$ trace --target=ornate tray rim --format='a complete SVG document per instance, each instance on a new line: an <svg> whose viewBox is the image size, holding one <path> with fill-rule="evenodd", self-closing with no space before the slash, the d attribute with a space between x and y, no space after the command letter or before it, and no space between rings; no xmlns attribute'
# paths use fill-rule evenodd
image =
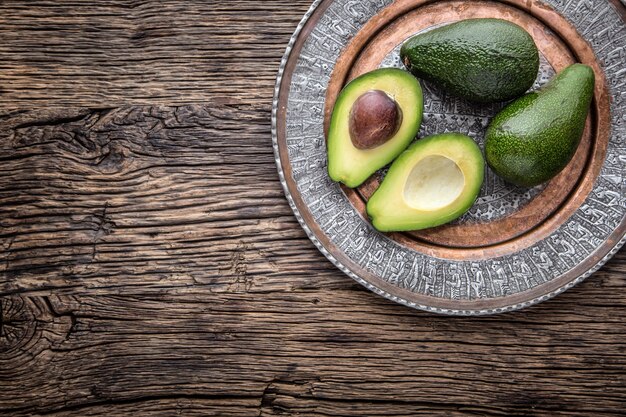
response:
<svg viewBox="0 0 626 417"><path fill-rule="evenodd" d="M479 316L499 314L524 309L551 299L581 283L603 267L607 262L613 258L626 243L626 232L611 248L608 240L601 246L596 251L606 245L609 249L607 253L587 270L565 284L546 294L521 302L495 308L473 309L455 309L436 307L413 302L402 297L394 295L360 277L341 262L320 242L303 217L292 195L287 182L283 166L281 161L277 129L277 119L282 82L287 64L291 56L293 48L300 35L302 30L318 7L326 0L314 0L292 35L281 60L275 85L272 106L271 126L272 142L277 172L287 200L296 218L308 237L322 254L334 265L345 274L369 290L389 300L418 310L452 316ZM626 223L625 217L613 233Z"/></svg>

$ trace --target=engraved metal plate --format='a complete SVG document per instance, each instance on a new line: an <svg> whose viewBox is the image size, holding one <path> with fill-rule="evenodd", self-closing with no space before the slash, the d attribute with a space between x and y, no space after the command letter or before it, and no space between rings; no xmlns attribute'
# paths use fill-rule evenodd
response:
<svg viewBox="0 0 626 417"><path fill-rule="evenodd" d="M311 7L294 33L282 62L276 86L272 118L272 135L279 175L289 202L306 233L326 257L345 273L374 292L410 307L446 314L461 315L493 314L523 308L551 298L587 278L613 256L625 242L626 222L626 29L621 8L608 0L554 0L522 2L529 19L546 25L546 31L559 29L550 17L557 13L578 35L570 44L574 56L593 59L604 84L607 98L597 91L595 119L607 120L605 125L596 120L585 165L577 178L569 178L572 190L560 206L527 231L503 242L475 248L425 245L417 237L380 234L370 225L359 205L359 200L328 178L324 132L326 99L337 63L353 46L360 33L374 27L372 22L383 20L396 9L406 14L432 5L426 0L317 0ZM419 136L448 131L459 131L471 135L482 147L485 127L502 105L476 106L450 96L422 81L425 103L424 118ZM531 206L550 186L522 189L509 186L488 170L478 203L454 226L495 224ZM467 13L488 13L492 6L505 8L520 7L515 0L498 2L466 2ZM556 73L548 58L542 55L540 73L534 88L543 84ZM399 42L384 55L377 66L402 66L398 58ZM471 9L484 6L484 11Z"/></svg>

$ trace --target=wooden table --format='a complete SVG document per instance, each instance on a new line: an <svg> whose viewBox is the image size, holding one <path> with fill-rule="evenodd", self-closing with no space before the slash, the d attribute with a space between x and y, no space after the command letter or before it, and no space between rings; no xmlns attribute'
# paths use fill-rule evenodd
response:
<svg viewBox="0 0 626 417"><path fill-rule="evenodd" d="M270 113L275 76L286 45L310 0L162 2L111 0L87 7L74 2L1 2L0 13L0 411L7 415L133 415L272 416L622 416L626 407L626 255L624 251L585 283L554 300L522 312L487 318L448 318L412 311L369 293L333 267L310 243L289 209L278 180L271 146Z"/></svg>

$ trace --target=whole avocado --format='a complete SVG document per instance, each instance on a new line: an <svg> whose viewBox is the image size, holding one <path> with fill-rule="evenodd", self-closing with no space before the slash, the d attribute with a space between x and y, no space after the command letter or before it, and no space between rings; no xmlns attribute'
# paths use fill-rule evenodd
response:
<svg viewBox="0 0 626 417"><path fill-rule="evenodd" d="M487 161L496 174L512 184L528 187L535 186L554 178L570 161L576 152L583 133L588 112L593 95L595 79L593 70L588 66L581 64L573 64L562 71L542 88L538 91L529 93L507 105L492 121L486 132L485 152Z"/></svg>
<svg viewBox="0 0 626 417"><path fill-rule="evenodd" d="M408 70L418 77L427 80L456 95L472 101L484 103L509 100L522 94L532 86L537 76L539 67L539 53L531 36L518 25L501 19L489 18L479 18L460 21L416 35L405 42L401 48L401 58Z"/></svg>

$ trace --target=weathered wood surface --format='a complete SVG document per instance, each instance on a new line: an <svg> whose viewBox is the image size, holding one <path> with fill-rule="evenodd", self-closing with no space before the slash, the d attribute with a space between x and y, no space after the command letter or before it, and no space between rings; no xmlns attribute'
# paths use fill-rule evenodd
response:
<svg viewBox="0 0 626 417"><path fill-rule="evenodd" d="M266 105L282 54L297 23L310 5L311 0L276 0L270 1L236 0L183 1L103 0L85 4L78 1L21 1L3 0L0 4L0 106L26 108L51 104L95 107L158 102L172 104L202 103L215 97L223 101L252 103Z"/></svg>
<svg viewBox="0 0 626 417"><path fill-rule="evenodd" d="M335 269L320 255L298 226L284 198L275 170L270 137L270 111L275 73L288 38L308 6L307 1L109 2L87 7L77 4L0 2L0 414L9 415L87 416L91 415L342 416L622 416L626 407L626 256L625 250L587 282L554 300L522 312L487 318L446 318L412 311L370 294Z"/></svg>

